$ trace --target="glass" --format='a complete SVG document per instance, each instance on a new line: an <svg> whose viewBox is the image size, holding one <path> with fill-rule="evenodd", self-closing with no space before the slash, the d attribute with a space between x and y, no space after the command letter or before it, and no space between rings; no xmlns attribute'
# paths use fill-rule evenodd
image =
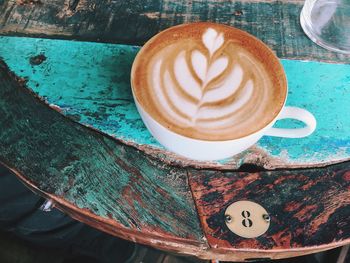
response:
<svg viewBox="0 0 350 263"><path fill-rule="evenodd" d="M343 53L350 54L350 0L306 0L303 8L301 12L300 21L304 31L309 38L317 44L327 49Z"/></svg>

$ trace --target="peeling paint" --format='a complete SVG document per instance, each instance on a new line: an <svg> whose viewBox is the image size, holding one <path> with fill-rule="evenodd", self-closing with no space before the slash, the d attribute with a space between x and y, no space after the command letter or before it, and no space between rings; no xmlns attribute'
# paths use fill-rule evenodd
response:
<svg viewBox="0 0 350 263"><path fill-rule="evenodd" d="M28 77L28 85L33 91L66 116L72 116L81 123L114 137L125 144L133 146L169 164L200 168L231 169L238 169L244 164L254 164L266 169L315 167L319 167L350 160L350 120L343 112L350 112L350 94L348 90L350 83L350 65L321 63L292 60L282 60L289 82L289 92L287 105L296 106L308 109L315 115L318 122L317 130L313 135L302 139L291 139L264 137L254 146L242 153L228 159L212 162L196 162L176 155L165 150L148 132L139 116L132 98L129 81L130 69L134 58L139 48L133 46L27 38L7 37L0 37L1 50L0 54L19 77ZM48 59L43 63L34 67L29 63L29 58L43 53ZM298 127L298 123L287 121L276 126L280 127Z"/></svg>

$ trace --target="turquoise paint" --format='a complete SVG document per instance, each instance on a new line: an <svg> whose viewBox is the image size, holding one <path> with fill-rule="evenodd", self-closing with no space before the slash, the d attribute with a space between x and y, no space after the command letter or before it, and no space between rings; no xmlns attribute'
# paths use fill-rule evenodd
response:
<svg viewBox="0 0 350 263"><path fill-rule="evenodd" d="M290 162L299 162L303 160L310 162L325 162L329 160L348 158L350 153L350 65L332 64L313 62L286 60L282 60L288 79L289 91L287 105L291 105L305 108L314 114L317 120L317 129L311 136L301 139L292 139L265 137L258 142L259 146L265 149L273 156L282 156L286 154ZM284 127L292 123L287 121Z"/></svg>
<svg viewBox="0 0 350 263"><path fill-rule="evenodd" d="M28 78L28 85L34 92L43 97L51 104L56 105L62 109L62 113L71 117L82 123L93 127L117 138L133 143L150 145L157 148L162 148L150 135L143 124L136 110L130 90L129 78L132 62L139 48L132 46L70 41L12 37L0 37L0 55L17 75ZM293 60L281 60L286 71L288 79L289 93L287 104L308 109L314 114L318 122L317 130L313 135L302 139L289 139L265 137L258 142L257 146L273 157L281 158L291 163L299 165L340 160L350 157L350 65L299 61ZM41 65L35 66L30 65L28 58L43 53L47 58ZM285 121L278 126L289 127L301 125L292 121ZM237 162L243 162L246 155ZM220 163L225 163L230 160L225 160Z"/></svg>

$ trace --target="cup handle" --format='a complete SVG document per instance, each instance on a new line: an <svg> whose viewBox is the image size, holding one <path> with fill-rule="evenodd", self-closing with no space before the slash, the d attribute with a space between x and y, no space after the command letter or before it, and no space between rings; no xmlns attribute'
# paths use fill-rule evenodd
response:
<svg viewBox="0 0 350 263"><path fill-rule="evenodd" d="M283 137L288 138L300 138L305 137L313 133L316 128L316 120L314 116L307 110L296 107L285 106L282 110L277 119L277 120L286 119L295 119L301 121L306 124L306 127L300 128L291 129L279 128L271 128L266 131L264 135L271 136Z"/></svg>

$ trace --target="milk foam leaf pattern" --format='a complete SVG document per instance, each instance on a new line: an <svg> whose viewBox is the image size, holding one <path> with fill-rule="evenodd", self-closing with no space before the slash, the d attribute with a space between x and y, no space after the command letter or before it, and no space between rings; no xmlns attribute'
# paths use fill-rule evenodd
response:
<svg viewBox="0 0 350 263"><path fill-rule="evenodd" d="M202 40L205 46L208 50L211 56L222 46L224 42L224 38L223 33L219 33L215 30L211 28L209 28L203 35Z"/></svg>
<svg viewBox="0 0 350 263"><path fill-rule="evenodd" d="M226 78L220 86L214 88L207 91L206 92L203 97L202 102L205 103L211 103L219 101L224 99L227 97L231 96L236 92L239 87L239 85L238 84L242 82L243 78L243 71L241 67L237 65L235 65L232 70L228 77ZM236 85L231 85L234 83L239 83ZM220 89L220 93L219 91L218 89Z"/></svg>
<svg viewBox="0 0 350 263"><path fill-rule="evenodd" d="M197 75L197 76L203 83L205 80L207 69L207 59L204 54L197 50L194 50L192 53L191 60L192 58L192 65L199 65L196 67L194 67L194 70Z"/></svg>
<svg viewBox="0 0 350 263"><path fill-rule="evenodd" d="M187 52L183 51L178 54L178 55L175 60L174 65L174 73L176 80L178 83L181 89L188 95L196 99L196 100L200 100L202 96L202 89L199 83L197 82L192 74L188 64L187 65L186 57L186 53ZM202 76L205 77L205 75Z"/></svg>
<svg viewBox="0 0 350 263"><path fill-rule="evenodd" d="M164 102L163 107L171 118L184 124L188 127L213 129L228 127L234 123L234 119L231 114L238 110L246 104L252 95L254 87L253 81L249 80L243 83L243 71L238 61L233 61L232 57L224 53L225 49L225 41L223 33L219 33L214 28L209 28L203 34L201 40L207 52L198 46L191 50L185 50L181 48L175 56L173 61L161 61L161 67L152 72L156 75L153 80L159 82L154 85L159 87L158 91L161 95L157 96Z"/></svg>

